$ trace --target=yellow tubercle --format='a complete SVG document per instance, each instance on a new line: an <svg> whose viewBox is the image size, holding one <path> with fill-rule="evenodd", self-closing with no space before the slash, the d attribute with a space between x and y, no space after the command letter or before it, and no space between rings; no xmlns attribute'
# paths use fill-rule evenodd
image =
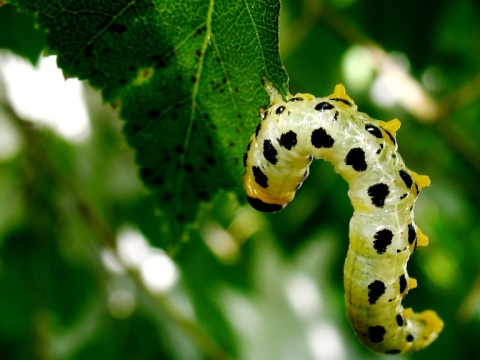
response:
<svg viewBox="0 0 480 360"><path fill-rule="evenodd" d="M302 98L306 100L311 100L315 98L315 96L311 94L307 93L298 93L294 96L290 96L290 98L294 97L298 97Z"/></svg>
<svg viewBox="0 0 480 360"><path fill-rule="evenodd" d="M348 95L347 96L346 90L343 84L340 83L335 86L333 94L327 97L332 99L336 98L337 99L343 99L349 102L353 105L355 104L354 100Z"/></svg>
<svg viewBox="0 0 480 360"><path fill-rule="evenodd" d="M410 171L412 177L417 185L419 189L421 189L430 185L431 183L430 178L426 175L420 175L412 171Z"/></svg>
<svg viewBox="0 0 480 360"><path fill-rule="evenodd" d="M429 242L429 238L425 235L424 235L422 231L418 228L417 231L417 245L423 247L428 246Z"/></svg>
<svg viewBox="0 0 480 360"><path fill-rule="evenodd" d="M411 290L417 288L418 283L416 279L410 277L408 280L408 286L409 290Z"/></svg>
<svg viewBox="0 0 480 360"><path fill-rule="evenodd" d="M403 310L403 314L405 318L406 319L407 319L411 318L414 314L414 312L412 308L407 308Z"/></svg>
<svg viewBox="0 0 480 360"><path fill-rule="evenodd" d="M400 120L396 118L392 120L387 122L381 122L381 126L390 133L393 135L391 136L396 136L396 132L400 129L401 125L401 122L399 121Z"/></svg>

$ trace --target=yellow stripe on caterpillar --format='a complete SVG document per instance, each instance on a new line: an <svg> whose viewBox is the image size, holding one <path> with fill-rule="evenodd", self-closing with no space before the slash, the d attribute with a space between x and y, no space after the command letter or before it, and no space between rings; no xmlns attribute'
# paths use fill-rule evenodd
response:
<svg viewBox="0 0 480 360"><path fill-rule="evenodd" d="M401 301L417 284L416 280L408 276L406 269L407 261L417 246L427 246L428 239L415 224L413 210L419 190L431 184L428 176L418 174L408 169L398 151L395 136L401 124L397 118L387 122L373 119L366 114L358 112L354 101L347 95L344 85L338 84L330 96L316 99L313 95L300 93L285 99L267 79L263 79L265 89L270 96L270 107L262 112L262 120L251 137L243 160L245 168L244 185L250 205L261 211L268 212L280 211L293 198L308 174L308 169L312 159L323 159L332 163L335 169L349 184L349 195L354 211L350 224L350 243L344 270L344 280L347 315L351 324L361 341L373 351L390 354L404 354L424 348L437 338L443 327L443 323L436 313L429 310L416 314L410 309L403 309Z"/></svg>

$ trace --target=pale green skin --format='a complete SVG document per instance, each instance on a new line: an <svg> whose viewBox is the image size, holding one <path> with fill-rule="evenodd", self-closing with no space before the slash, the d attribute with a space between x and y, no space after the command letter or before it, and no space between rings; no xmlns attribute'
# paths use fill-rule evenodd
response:
<svg viewBox="0 0 480 360"><path fill-rule="evenodd" d="M333 94L325 98L317 98L309 94L296 94L302 101L289 102L291 95L285 101L271 83L264 79L265 89L270 94L271 104L264 112L260 131L251 137L246 159L245 188L249 197L260 203L259 211L276 211L292 200L296 191L306 177L312 157L326 160L332 163L335 169L349 184L349 195L355 212L350 222L350 243L344 270L344 281L348 319L361 341L372 350L381 353L407 353L423 349L436 339L443 328L443 321L431 310L416 314L410 309L404 310L400 302L409 290L416 286L416 280L409 279L406 269L407 261L417 245L426 246L429 240L414 223L413 209L419 190L430 183L428 176L421 176L407 169L398 151L394 136L400 125L399 121L384 122L370 118L367 114L359 112L353 101L346 93L343 85L337 85ZM352 148L362 148L367 166L363 171L355 170L352 164L347 164L346 158ZM321 126L334 141L333 146L317 148L312 143L312 131ZM388 193L382 206L376 205L368 193L370 186L381 183L388 185ZM374 246L375 234L382 229L389 229L393 235L390 244L379 252ZM297 136L297 143L289 150L279 143L280 136L292 130ZM276 152L276 164L271 163L264 155L264 140L270 140ZM268 180L267 187L258 185L252 167L257 167ZM385 290L369 298L369 287L374 282L383 283ZM315 106L322 102L329 102L334 108L323 111L315 110ZM367 124L376 126L378 138L365 129ZM412 182L410 188L399 174L400 169ZM404 277L404 291L400 293L400 276ZM409 243L408 225L415 231ZM277 114L279 107L284 107L283 113Z"/></svg>

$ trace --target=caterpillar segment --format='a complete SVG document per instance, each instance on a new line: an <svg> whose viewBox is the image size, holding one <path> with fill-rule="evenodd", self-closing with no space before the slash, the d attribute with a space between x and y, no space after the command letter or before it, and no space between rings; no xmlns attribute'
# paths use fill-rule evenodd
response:
<svg viewBox="0 0 480 360"><path fill-rule="evenodd" d="M245 171L244 184L249 202L255 209L266 212L280 211L291 201L307 176L311 159L323 159L332 163L335 169L349 184L348 194L354 209L349 232L350 242L344 269L344 281L347 316L359 339L373 351L390 354L404 354L423 349L435 340L443 328L443 322L434 311L428 310L418 313L403 308L401 301L417 284L416 280L409 277L406 269L409 258L417 246L428 246L428 239L415 224L413 211L415 202L421 189L431 184L428 176L417 174L407 168L397 149L396 134L401 124L397 118L387 122L373 119L366 114L358 111L356 103L347 95L344 85L338 84L331 96L316 99L313 95L299 93L284 100L281 95L265 77L263 81L265 89L270 96L270 105L261 115L262 120L251 137L244 158Z"/></svg>

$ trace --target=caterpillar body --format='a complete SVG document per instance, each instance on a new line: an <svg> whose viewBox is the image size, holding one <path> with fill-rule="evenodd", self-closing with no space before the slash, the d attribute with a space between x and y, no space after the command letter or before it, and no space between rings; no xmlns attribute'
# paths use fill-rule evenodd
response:
<svg viewBox="0 0 480 360"><path fill-rule="evenodd" d="M443 327L443 322L434 311L429 310L419 313L403 308L401 302L410 289L416 288L416 280L408 276L406 266L408 259L417 246L426 246L429 240L414 223L413 214L414 203L421 189L431 183L428 176L419 175L407 169L398 151L395 135L400 126L398 118L388 122L376 120L359 111L341 83L336 86L333 94L324 98L316 98L310 94L289 95L286 101L267 79L263 78L264 87L270 96L270 107L260 113L262 120L251 137L243 160L245 168L244 185L249 202L255 209L265 212L279 211L293 199L296 191L308 175L310 164L313 158L320 158L331 162L336 170L349 184L348 194L355 211L350 222L350 242L344 269L344 280L347 316L357 335L363 343L373 351L391 354L404 354L424 348L437 338Z"/></svg>

